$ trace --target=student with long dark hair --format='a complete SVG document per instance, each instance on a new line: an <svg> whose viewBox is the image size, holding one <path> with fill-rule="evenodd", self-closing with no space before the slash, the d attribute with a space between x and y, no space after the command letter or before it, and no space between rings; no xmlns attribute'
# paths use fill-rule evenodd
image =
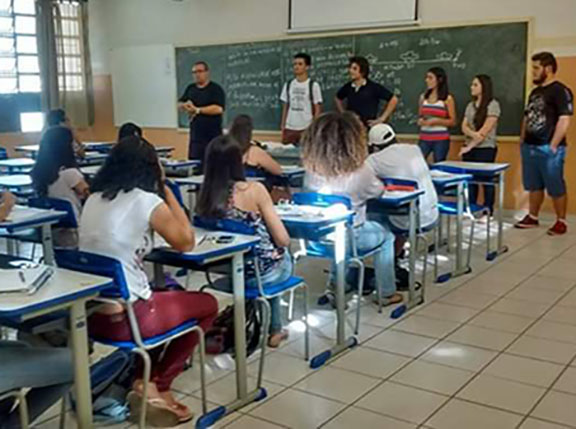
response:
<svg viewBox="0 0 576 429"><path fill-rule="evenodd" d="M83 200L87 198L89 191L88 185L78 167L73 147L73 133L69 128L61 126L54 126L47 129L42 137L39 150L34 167L31 173L34 188L40 196L61 199L70 202L73 208L76 219L79 221ZM57 228L54 232L54 240L56 245L62 247L77 247L77 233L68 229Z"/></svg>
<svg viewBox="0 0 576 429"><path fill-rule="evenodd" d="M426 74L425 80L427 89L420 97L419 106L419 115L418 124L420 128L420 136L419 145L426 159L433 152L434 162L444 161L447 157L450 146L450 137L449 128L456 124L456 111L454 99L449 93L448 78L444 69L437 67L432 67Z"/></svg>
<svg viewBox="0 0 576 429"><path fill-rule="evenodd" d="M266 151L254 144L252 140L253 126L253 119L248 115L242 114L235 117L230 127L228 134L235 139L240 146L242 154L242 160L245 167L255 169L260 169L272 175L278 176L282 174L282 169L279 163L272 158Z"/></svg>
<svg viewBox="0 0 576 429"><path fill-rule="evenodd" d="M72 125L70 120L66 113L63 109L58 108L49 111L46 116L46 122L47 128L59 126L66 127L70 129L73 135L73 145L74 151L77 156L83 157L85 152L84 146L77 134L76 131Z"/></svg>
<svg viewBox="0 0 576 429"><path fill-rule="evenodd" d="M127 122L122 125L119 130L118 135L118 141L119 141L126 137L135 136L142 138L143 136L143 132L141 128L137 125L136 124L131 122Z"/></svg>
<svg viewBox="0 0 576 429"><path fill-rule="evenodd" d="M153 246L153 232L158 233L176 251L190 251L195 245L194 232L184 211L170 190L165 184L163 170L153 145L136 136L124 138L115 146L94 179L91 196L87 200L80 223L80 249L115 258L121 262L143 338L150 338L172 329L187 320L197 319L204 332L210 327L218 311L216 298L206 293L176 290L164 291L152 291L144 267L143 259ZM151 425L162 426L175 426L192 419L193 413L175 398L171 390L172 382L184 370L184 366L198 342L197 334L193 332L176 338L165 347L151 350L152 366L152 375L148 393L147 417ZM89 319L90 335L117 341L132 339L128 318L122 306L112 303L99 308ZM142 369L140 365L133 386L133 393L129 396L131 407L138 407L143 391ZM137 418L139 409L134 408L131 413Z"/></svg>
<svg viewBox="0 0 576 429"><path fill-rule="evenodd" d="M488 75L481 74L474 77L470 87L472 100L467 106L462 124L462 131L466 138L465 144L460 153L464 161L479 162L494 162L497 154L497 142L496 138L497 126L501 111L499 102L494 98L492 80ZM488 207L492 215L494 205L494 186L484 186L484 205ZM470 185L470 202L477 203L478 185Z"/></svg>
<svg viewBox="0 0 576 429"><path fill-rule="evenodd" d="M230 136L222 136L213 140L208 146L205 161L205 178L197 203L196 212L199 216L209 218L229 219L239 221L254 229L261 239L256 248L258 259L260 276L262 283L278 283L286 280L292 275L293 267L291 257L287 248L290 243L290 238L281 220L276 212L273 202L266 188L261 183L246 181L240 145ZM278 347L288 336L288 332L282 329L280 302L280 298L274 298L269 301L272 309L270 330L268 343L270 347ZM247 265L247 287L256 287L254 266Z"/></svg>

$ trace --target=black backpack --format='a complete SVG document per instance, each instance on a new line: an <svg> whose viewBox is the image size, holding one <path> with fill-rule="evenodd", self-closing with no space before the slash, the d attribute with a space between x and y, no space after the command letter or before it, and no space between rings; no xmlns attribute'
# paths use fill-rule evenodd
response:
<svg viewBox="0 0 576 429"><path fill-rule="evenodd" d="M206 334L206 351L210 354L216 354L229 353L234 355L234 307L230 305L216 318L211 329ZM259 346L261 337L262 325L261 317L257 307L257 303L253 300L245 302L246 329L247 356L253 354Z"/></svg>

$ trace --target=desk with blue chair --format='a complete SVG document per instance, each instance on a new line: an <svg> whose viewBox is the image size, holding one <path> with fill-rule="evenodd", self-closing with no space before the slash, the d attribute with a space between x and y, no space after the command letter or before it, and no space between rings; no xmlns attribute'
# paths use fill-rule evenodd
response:
<svg viewBox="0 0 576 429"><path fill-rule="evenodd" d="M210 237L223 235L220 233L216 233L195 228L196 237L198 244L191 252L179 252L169 248L156 248L146 257L147 261L154 263L155 283L161 286L164 282L163 265L203 271L206 265L219 261L230 261L232 277L234 301L235 351L237 398L229 404L217 408L199 418L196 425L197 428L206 428L212 425L221 418L251 403L264 399L267 395L266 390L258 386L255 390L248 392L247 381L247 374L245 298L244 261L245 254L249 253L259 241L259 237L226 232L226 235L234 237L230 243L219 243Z"/></svg>
<svg viewBox="0 0 576 429"><path fill-rule="evenodd" d="M0 222L0 236L4 236L10 239L15 233L32 228L40 228L44 257L44 262L49 265L53 265L54 261L52 234L52 225L56 224L69 214L65 211L28 207L16 205L13 209L6 221Z"/></svg>
<svg viewBox="0 0 576 429"><path fill-rule="evenodd" d="M63 269L55 268L53 276L46 285L31 295L21 294L0 295L0 325L5 321L9 321L8 325L12 326L16 323L22 323L41 316L62 311L69 311L70 315L69 319L71 343L74 361L75 386L78 426L82 429L89 429L93 427L92 416L92 395L90 381L86 315L85 306L86 302L98 296L100 292L110 287L112 283L110 279L98 276L84 274ZM5 284L8 280L9 273L0 271L0 283Z"/></svg>
<svg viewBox="0 0 576 429"><path fill-rule="evenodd" d="M498 206L496 216L498 225L497 242L497 247L495 251L488 250L487 260L491 261L509 250L507 246L503 244L503 209L505 190L505 174L511 164L505 163L489 163L473 162L451 161L445 161L434 165L444 171L456 173L470 174L472 177L471 182L475 184L498 187Z"/></svg>
<svg viewBox="0 0 576 429"><path fill-rule="evenodd" d="M387 186L406 186L412 190L386 190L380 198L372 200L369 205L368 209L383 212L388 215L401 214L408 214L409 220L409 224L408 237L410 245L409 262L409 301L401 305L391 312L391 318L399 318L406 312L424 302L425 280L423 283L422 290L418 294L416 290L416 264L418 241L418 236L420 228L419 211L419 207L418 203L420 196L426 192L422 189L417 189L417 182L392 178L382 178L383 183ZM424 258L424 267L426 267L427 259L427 249ZM381 312L382 300L379 295L379 306ZM426 268L424 268L424 279L426 272Z"/></svg>
<svg viewBox="0 0 576 429"><path fill-rule="evenodd" d="M11 174L9 175L0 175L0 190L5 190L11 192L17 196L23 198L31 197L34 193L33 183L31 177L27 174Z"/></svg>
<svg viewBox="0 0 576 429"><path fill-rule="evenodd" d="M336 345L311 359L310 367L315 369L320 367L328 361L346 350L358 344L356 336L346 337L345 282L347 231L353 223L354 213L350 208L350 201L345 197L312 193L295 193L291 204L277 206L278 213L291 238L319 243L330 234L334 234L334 240L327 246L317 246L313 248L304 247L302 251L304 255L329 259L333 259L336 267L336 293L335 300L337 316L337 326ZM360 271L360 289L363 282L363 263L353 256L349 262L354 260ZM358 305L356 330L358 329L359 307ZM341 205L341 207L334 209L334 205ZM307 206L313 210L306 210Z"/></svg>
<svg viewBox="0 0 576 429"><path fill-rule="evenodd" d="M109 141L105 142L82 142L82 144L86 151L93 151L97 152L108 153L113 148L116 143L115 141Z"/></svg>
<svg viewBox="0 0 576 429"><path fill-rule="evenodd" d="M0 171L6 174L28 174L35 165L35 160L28 158L12 158L0 160Z"/></svg>

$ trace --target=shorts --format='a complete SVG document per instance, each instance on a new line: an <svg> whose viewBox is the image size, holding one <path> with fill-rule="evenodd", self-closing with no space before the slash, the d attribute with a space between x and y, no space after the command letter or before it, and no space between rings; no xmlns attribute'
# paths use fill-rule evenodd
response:
<svg viewBox="0 0 576 429"><path fill-rule="evenodd" d="M566 194L566 186L564 178L564 167L566 152L566 146L559 146L555 154L552 151L550 145L531 145L524 143L521 145L523 176L523 182L524 186L527 191L542 191L545 189L550 196L554 198L561 197Z"/></svg>

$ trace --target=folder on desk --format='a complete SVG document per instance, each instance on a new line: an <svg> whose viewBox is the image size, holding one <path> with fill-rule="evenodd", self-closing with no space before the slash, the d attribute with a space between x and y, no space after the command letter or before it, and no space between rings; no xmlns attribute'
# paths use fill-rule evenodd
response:
<svg viewBox="0 0 576 429"><path fill-rule="evenodd" d="M41 266L41 267L26 269L4 269L0 270L0 277L2 280L0 283L0 294L7 294L18 293L30 295L34 293L47 283L54 274L54 268L47 266Z"/></svg>

